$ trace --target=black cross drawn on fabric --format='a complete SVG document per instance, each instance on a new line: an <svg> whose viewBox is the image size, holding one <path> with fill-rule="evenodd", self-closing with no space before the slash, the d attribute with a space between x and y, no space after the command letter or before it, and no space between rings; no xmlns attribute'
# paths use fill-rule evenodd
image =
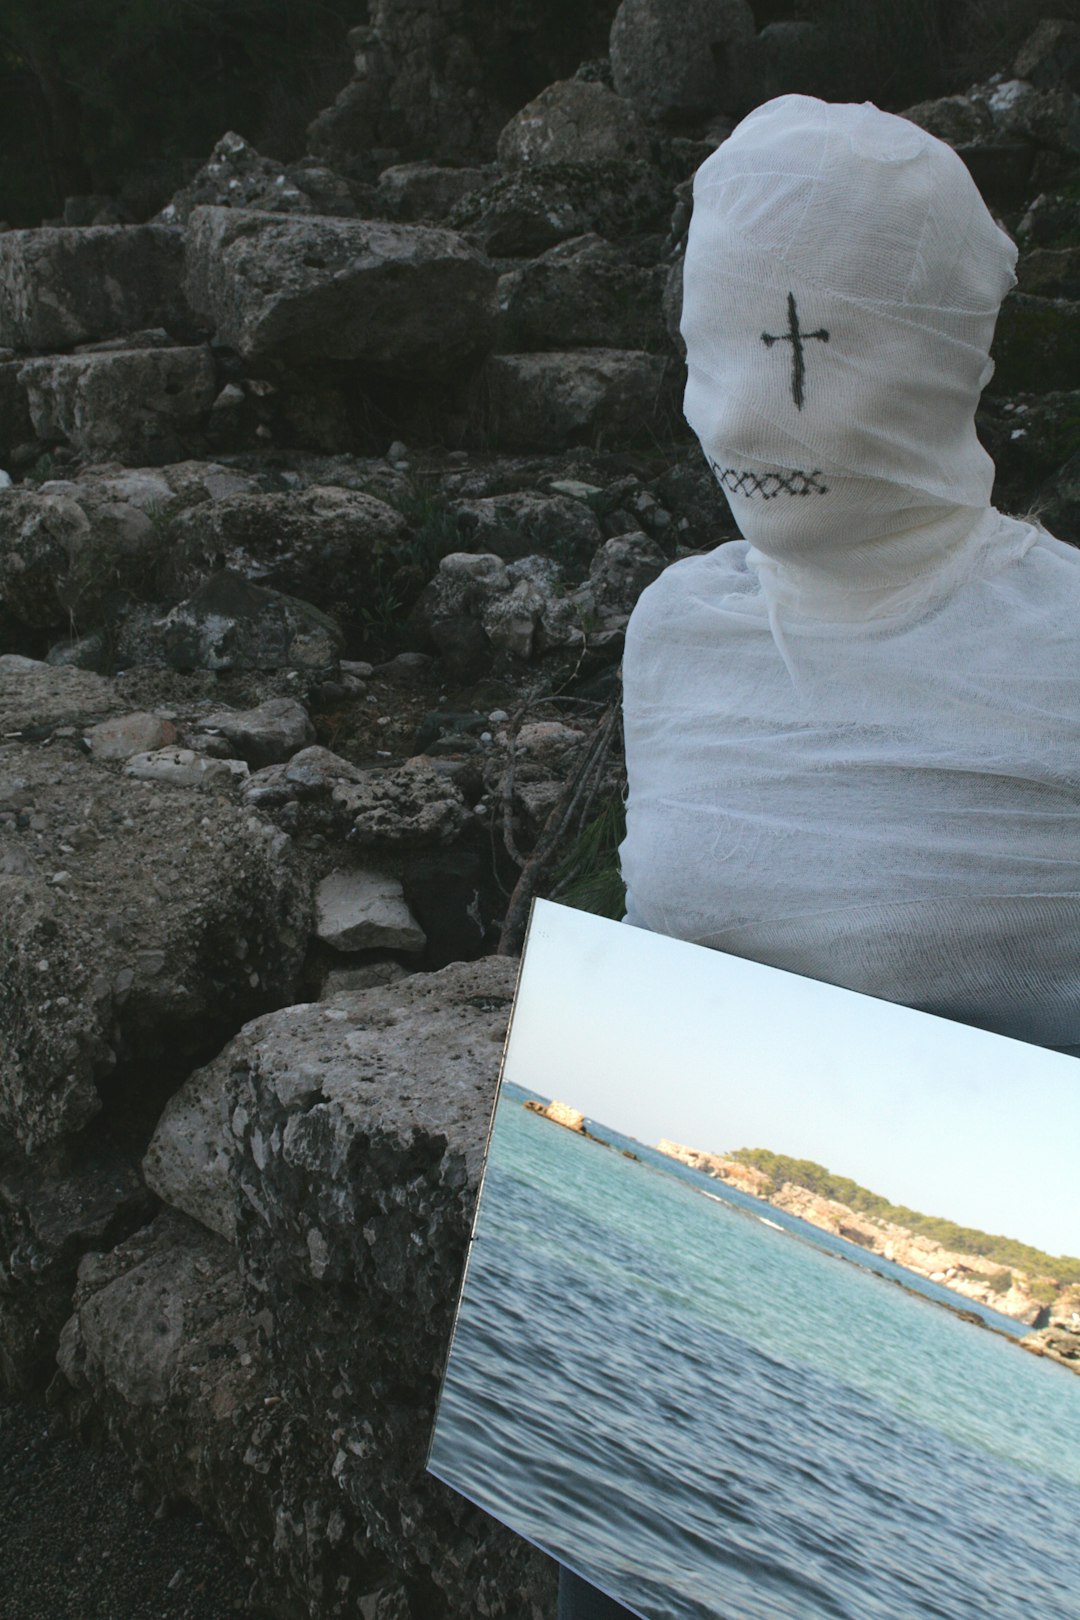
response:
<svg viewBox="0 0 1080 1620"><path fill-rule="evenodd" d="M809 333L803 333L799 325L795 294L788 292L788 331L782 334L762 333L761 340L770 348L776 342L787 341L792 344L792 395L797 408L801 411L804 400L805 362L804 355L804 342L808 339L815 339L827 343L829 339L829 332L824 329Z"/></svg>

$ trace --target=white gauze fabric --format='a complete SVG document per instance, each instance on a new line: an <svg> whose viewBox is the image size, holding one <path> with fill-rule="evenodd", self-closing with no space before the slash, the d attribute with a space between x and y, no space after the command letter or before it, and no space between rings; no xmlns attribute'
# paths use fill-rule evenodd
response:
<svg viewBox="0 0 1080 1620"><path fill-rule="evenodd" d="M674 564L640 599L628 628L624 672L629 828L621 849L629 922L1053 1047L1080 1048L1080 553L988 506L993 467L973 434L998 304L1011 283L1015 251L991 219L959 158L920 129L876 110L785 96L753 113L698 172L686 270L683 330L688 342L686 412L749 540Z"/></svg>

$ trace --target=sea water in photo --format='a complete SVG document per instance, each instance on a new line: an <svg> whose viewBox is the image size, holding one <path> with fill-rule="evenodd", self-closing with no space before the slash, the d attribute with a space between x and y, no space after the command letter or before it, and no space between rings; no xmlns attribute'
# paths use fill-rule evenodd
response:
<svg viewBox="0 0 1080 1620"><path fill-rule="evenodd" d="M1018 1348L1019 1324L983 1311L984 1326L965 1320L908 1272L913 1288L897 1285L895 1267L590 1121L596 1142L524 1109L528 1093L504 1081L495 1117L481 1202L429 1462L437 1477L649 1620L1080 1620L1080 1377Z"/></svg>

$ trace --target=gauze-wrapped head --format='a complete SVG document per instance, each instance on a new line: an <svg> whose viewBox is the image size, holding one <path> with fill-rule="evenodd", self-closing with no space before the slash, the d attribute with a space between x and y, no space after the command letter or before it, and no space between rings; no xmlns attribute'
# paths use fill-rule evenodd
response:
<svg viewBox="0 0 1080 1620"><path fill-rule="evenodd" d="M832 477L851 476L900 486L925 502L980 508L988 505L994 466L976 438L973 417L980 392L992 373L989 349L1001 300L1014 283L1015 247L990 216L963 162L949 147L907 121L867 105L831 105L809 97L785 95L755 110L698 170L685 264L682 327L689 371L684 412L728 493L741 476L778 468L790 474L790 489L774 486L774 493L807 509Z"/></svg>

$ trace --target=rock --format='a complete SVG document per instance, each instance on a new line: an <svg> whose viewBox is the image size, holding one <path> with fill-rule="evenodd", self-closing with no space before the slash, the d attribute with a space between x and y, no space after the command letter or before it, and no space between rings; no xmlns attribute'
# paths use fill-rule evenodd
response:
<svg viewBox="0 0 1080 1620"><path fill-rule="evenodd" d="M501 276L498 285L499 328L497 348L511 352L594 346L662 352L667 347L661 300L666 274L665 266L636 266L622 251L593 233L560 243L532 261Z"/></svg>
<svg viewBox="0 0 1080 1620"><path fill-rule="evenodd" d="M593 349L539 354L496 355L489 358L483 371L486 417L492 441L502 449L559 450L575 444L638 443L658 437L667 369L666 358L633 351Z"/></svg>
<svg viewBox="0 0 1080 1620"><path fill-rule="evenodd" d="M668 559L655 541L639 531L611 538L603 545L594 558L590 569L590 582L597 607L604 614L629 614L643 590L657 579L668 564Z"/></svg>
<svg viewBox="0 0 1080 1620"><path fill-rule="evenodd" d="M30 797L23 825L0 827L0 891L0 1047L6 1052L0 1076L0 1126L7 1141L30 1153L78 1132L103 1109L124 1142L137 1137L161 1108L160 1088L251 1014L289 992L303 958L310 925L310 893L282 834L224 798L179 787L156 793L57 744L50 748L8 741L5 758ZM47 678L79 685L99 679L79 671L48 669ZM41 679L32 673L4 676L5 693ZM76 721L80 707L73 696L67 715ZM35 712L32 689L22 712Z"/></svg>
<svg viewBox="0 0 1080 1620"><path fill-rule="evenodd" d="M1080 452L1076 452L1040 489L1035 502L1040 519L1056 537L1074 544L1080 544Z"/></svg>
<svg viewBox="0 0 1080 1620"><path fill-rule="evenodd" d="M401 884L396 878L363 869L339 870L325 877L316 889L316 934L324 943L341 952L381 949L417 952L424 950L426 937L407 905Z"/></svg>
<svg viewBox="0 0 1080 1620"><path fill-rule="evenodd" d="M1072 1332L1060 1326L1052 1325L1048 1327L1026 1335L1020 1342L1022 1348L1038 1355L1054 1360L1080 1374L1080 1333Z"/></svg>
<svg viewBox="0 0 1080 1620"><path fill-rule="evenodd" d="M247 361L268 356L301 364L330 360L358 361L376 372L444 373L491 346L495 271L456 233L432 227L317 217L288 217L257 211L204 207L193 212L188 232L187 287L192 304L217 326L217 340L236 349Z"/></svg>
<svg viewBox="0 0 1080 1620"><path fill-rule="evenodd" d="M547 1561L427 1476L423 1467L467 1242L514 981L514 963L498 958L405 979L366 994L285 1009L247 1026L199 1082L220 1100L200 1113L209 1142L193 1152L188 1198L202 1163L221 1187L219 1148L226 1158L245 1284L264 1333L256 1391L283 1397L265 1416L278 1443L245 1437L256 1404L235 1400L228 1375L222 1385L226 1425L197 1401L183 1422L184 1384L206 1387L196 1370L209 1362L194 1269L181 1259L188 1243L208 1260L221 1243L192 1229L170 1268L145 1234L141 1245L155 1268L107 1301L86 1264L76 1319L65 1333L64 1365L117 1427L125 1426L156 1479L177 1466L181 1481L203 1491L253 1492L262 1479L277 1512L232 1511L257 1565L280 1594L323 1592L315 1612L322 1618L360 1612L359 1593L404 1584L421 1597L392 1612L470 1620L480 1611L500 1620L550 1613ZM110 1278L140 1249L134 1239L104 1272ZM156 1345L146 1331L157 1310L167 1328ZM231 1428L232 1463L226 1465L223 1429ZM202 1278L205 1291L218 1288L216 1267ZM249 1347L243 1323L232 1316L233 1332ZM181 1432L187 1456L175 1461Z"/></svg>
<svg viewBox="0 0 1080 1620"><path fill-rule="evenodd" d="M0 737L7 739L20 736L42 738L70 726L72 736L80 729L94 724L119 708L115 684L99 675L71 668L53 667L43 661L8 654L0 656Z"/></svg>
<svg viewBox="0 0 1080 1620"><path fill-rule="evenodd" d="M0 361L0 460L6 465L14 448L32 439L34 434L24 389L19 378L22 364L19 360Z"/></svg>
<svg viewBox="0 0 1080 1620"><path fill-rule="evenodd" d="M125 768L125 775L141 781L163 783L174 787L197 788L226 788L239 778L247 775L247 766L240 760L211 758L190 749L171 747L132 755Z"/></svg>
<svg viewBox="0 0 1080 1620"><path fill-rule="evenodd" d="M992 135L994 126L990 110L984 102L965 95L957 94L917 104L905 109L902 116L953 147L979 143Z"/></svg>
<svg viewBox="0 0 1080 1620"><path fill-rule="evenodd" d="M1080 245L1058 249L1037 248L1021 255L1018 267L1019 289L1023 293L1041 297L1068 299L1080 303Z"/></svg>
<svg viewBox="0 0 1080 1620"><path fill-rule="evenodd" d="M91 728L84 739L89 745L91 758L98 762L125 761L133 755L151 752L162 748L175 739L176 729L174 725L150 713L137 712L113 717Z"/></svg>
<svg viewBox="0 0 1080 1620"><path fill-rule="evenodd" d="M1005 138L1020 137L1048 150L1070 155L1080 153L1080 97L1070 90L1063 88L1040 90L1022 80L1011 80L995 86L985 97L985 103L991 115L995 130Z"/></svg>
<svg viewBox="0 0 1080 1620"><path fill-rule="evenodd" d="M164 1107L142 1161L142 1171L147 1188L171 1207L182 1211L209 1231L235 1243L237 1222L234 1197L228 1170L233 1156L228 1098L222 1087L219 1066L213 1062L191 1074Z"/></svg>
<svg viewBox="0 0 1080 1620"><path fill-rule="evenodd" d="M181 233L162 224L14 230L0 234L0 344L19 351L64 349L78 343L128 334L141 327L161 326L180 338L192 334L193 320L181 290L183 245Z"/></svg>
<svg viewBox="0 0 1080 1620"><path fill-rule="evenodd" d="M1042 392L1073 387L1080 372L1080 304L1061 299L1050 299L1014 292L1005 299L998 321L993 348L996 369L994 380L995 391L1007 394L1018 391Z"/></svg>
<svg viewBox="0 0 1080 1620"><path fill-rule="evenodd" d="M221 567L256 584L287 592L344 617L347 623L359 626L363 609L390 565L397 564L405 547L405 521L399 512L382 501L358 491L316 485L298 492L243 494L190 506L169 525L171 576L179 590L187 595Z"/></svg>
<svg viewBox="0 0 1080 1620"><path fill-rule="evenodd" d="M523 1106L528 1110L539 1114L555 1123L579 1134L585 1134L584 1114L566 1104L559 1101L553 1101L546 1105L529 1098Z"/></svg>
<svg viewBox="0 0 1080 1620"><path fill-rule="evenodd" d="M458 788L423 758L414 758L397 767L364 771L358 783L338 785L332 797L352 822L351 840L361 847L390 849L446 845L457 839L470 817Z"/></svg>
<svg viewBox="0 0 1080 1620"><path fill-rule="evenodd" d="M196 206L206 205L287 213L355 215L358 209L347 181L322 165L280 164L259 154L242 136L230 130L217 142L207 162L155 217L156 221L173 226L186 224Z"/></svg>
<svg viewBox="0 0 1080 1620"><path fill-rule="evenodd" d="M259 488L254 480L213 463L184 462L159 469L121 470L112 464L86 469L73 480L52 480L36 488L28 484L12 490L0 504L0 595L15 616L27 624L50 626L67 620L79 628L111 619L132 600L159 599L172 558L172 523L185 506Z"/></svg>
<svg viewBox="0 0 1080 1620"><path fill-rule="evenodd" d="M533 164L526 170L502 175L470 191L452 211L448 222L494 258L534 256L561 241L592 232L617 241L644 233L666 231L671 210L670 185L655 167L640 160L613 159L592 163Z"/></svg>
<svg viewBox="0 0 1080 1620"><path fill-rule="evenodd" d="M130 1155L104 1139L91 1136L80 1143L77 1160L69 1153L48 1150L29 1156L8 1152L0 1158L0 1389L29 1391L53 1375L58 1334L68 1316L78 1262L85 1252L111 1245L151 1218L153 1206Z"/></svg>
<svg viewBox="0 0 1080 1620"><path fill-rule="evenodd" d="M1057 249L1075 246L1080 230L1080 201L1065 194L1051 192L1038 195L1018 222L1016 235L1021 245Z"/></svg>
<svg viewBox="0 0 1080 1620"><path fill-rule="evenodd" d="M248 710L217 710L199 720L199 732L218 732L237 756L256 768L285 761L315 740L315 731L306 709L293 698L274 698Z"/></svg>
<svg viewBox="0 0 1080 1620"><path fill-rule="evenodd" d="M62 640L51 645L46 656L46 662L59 666L67 666L90 670L107 675L112 668L112 650L108 636L104 631L98 630L71 640Z"/></svg>
<svg viewBox="0 0 1080 1620"><path fill-rule="evenodd" d="M281 1455L279 1436L284 1417L265 1405L273 1385L261 1344L259 1324L247 1311L232 1246L177 1213L170 1211L105 1254L89 1254L80 1265L74 1312L63 1331L59 1361L70 1404L122 1443L142 1479L151 1481L166 1502L188 1499L205 1518L270 1538L274 1515L269 1496Z"/></svg>
<svg viewBox="0 0 1080 1620"><path fill-rule="evenodd" d="M295 668L317 671L333 667L343 648L343 637L337 624L314 606L297 598L253 585L240 576L223 569L154 625L149 644L161 660L176 669L262 669ZM126 640L121 632L120 645L123 652Z"/></svg>
<svg viewBox="0 0 1080 1620"><path fill-rule="evenodd" d="M633 105L599 83L572 79L559 81L547 87L508 122L500 134L497 147L499 163L507 168L568 162L584 163L625 159L650 159L650 145L647 131Z"/></svg>
<svg viewBox="0 0 1080 1620"><path fill-rule="evenodd" d="M355 967L334 967L325 975L319 1000L327 1000L339 994L353 994L395 983L411 971L398 961L390 960L368 962Z"/></svg>
<svg viewBox="0 0 1080 1620"><path fill-rule="evenodd" d="M1015 78L1029 82L1038 89L1067 88L1080 92L1080 27L1076 22L1057 18L1044 18L1021 48L1014 62Z"/></svg>
<svg viewBox="0 0 1080 1620"><path fill-rule="evenodd" d="M753 37L756 30L753 15L745 0L622 0L611 27L609 46L615 91L636 104L648 119L675 122L726 109L738 88L730 69L729 53Z"/></svg>
<svg viewBox="0 0 1080 1620"><path fill-rule="evenodd" d="M350 762L322 747L316 745L301 750L286 764L271 765L255 772L244 786L243 801L255 807L273 808L298 800L329 800L334 788L341 782L356 782L362 779L363 772Z"/></svg>
<svg viewBox="0 0 1080 1620"><path fill-rule="evenodd" d="M784 94L820 95L828 99L827 44L818 26L807 20L784 20L768 24L752 37L737 41L729 51L727 108L742 114L767 101Z"/></svg>
<svg viewBox="0 0 1080 1620"><path fill-rule="evenodd" d="M48 357L25 362L19 374L35 433L46 442L66 442L79 450L136 463L159 464L197 453L204 443L204 417L212 405L216 390L213 359L207 346L184 348L162 348Z"/></svg>
<svg viewBox="0 0 1080 1620"><path fill-rule="evenodd" d="M599 522L586 504L567 495L524 492L451 502L450 506L459 537L487 555L510 561L539 551L559 560L587 564L603 537Z"/></svg>
<svg viewBox="0 0 1080 1620"><path fill-rule="evenodd" d="M449 167L426 160L389 166L378 177L378 202L380 209L394 219L406 222L440 222L445 220L460 199L483 183L488 177L484 169L472 167Z"/></svg>

